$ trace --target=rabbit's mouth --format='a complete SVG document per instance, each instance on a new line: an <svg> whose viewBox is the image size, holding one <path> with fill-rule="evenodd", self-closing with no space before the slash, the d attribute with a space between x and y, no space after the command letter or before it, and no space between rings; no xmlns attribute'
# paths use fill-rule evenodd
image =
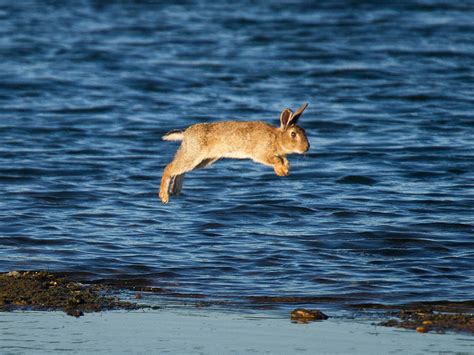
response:
<svg viewBox="0 0 474 355"><path fill-rule="evenodd" d="M298 153L303 154L309 151L310 147L310 144L308 143L305 148L301 151Z"/></svg>

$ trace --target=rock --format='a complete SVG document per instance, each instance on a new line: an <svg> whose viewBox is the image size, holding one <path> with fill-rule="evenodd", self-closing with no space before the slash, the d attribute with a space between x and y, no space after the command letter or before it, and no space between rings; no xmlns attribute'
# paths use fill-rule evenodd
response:
<svg viewBox="0 0 474 355"><path fill-rule="evenodd" d="M291 313L291 320L295 322L306 323L310 321L324 320L328 319L328 316L322 312L318 310L310 310L302 308L297 308L299 309L294 309Z"/></svg>

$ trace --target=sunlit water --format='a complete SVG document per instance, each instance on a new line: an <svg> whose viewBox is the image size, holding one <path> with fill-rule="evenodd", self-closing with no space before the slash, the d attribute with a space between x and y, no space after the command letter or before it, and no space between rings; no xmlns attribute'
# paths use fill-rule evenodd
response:
<svg viewBox="0 0 474 355"><path fill-rule="evenodd" d="M73 272L83 279L144 278L146 283L178 292L203 294L226 298L278 295L328 297L336 301L408 302L416 300L471 299L474 291L474 6L471 2L431 1L392 2L382 5L350 1L316 2L184 2L180 5L139 1L85 1L64 5L40 1L0 1L0 271L32 269ZM166 131L195 123L222 120L264 120L278 125L279 112L286 106L295 108L305 101L311 104L300 121L311 141L311 150L305 155L290 156L290 177L277 177L271 168L240 160L219 161L211 168L187 174L182 196L163 206L156 196L163 167L171 160L178 144L159 140Z"/></svg>

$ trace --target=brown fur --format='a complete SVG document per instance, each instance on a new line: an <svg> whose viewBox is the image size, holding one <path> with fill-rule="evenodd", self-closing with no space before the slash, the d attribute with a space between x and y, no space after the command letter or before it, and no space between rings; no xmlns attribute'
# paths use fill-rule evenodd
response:
<svg viewBox="0 0 474 355"><path fill-rule="evenodd" d="M203 168L210 165L221 158L251 159L256 162L273 167L275 172L279 176L286 176L289 172L289 165L286 154L297 153L302 154L308 150L310 145L303 129L296 125L297 121L307 106L305 103L294 113L288 109L284 109L280 116L280 127L276 127L261 121L244 122L240 121L229 121L210 123L201 123L190 126L184 131L171 131L162 138L166 140L183 140L173 160L164 170L161 182L159 196L162 202L166 204L169 200L169 186L171 182L171 192L175 195L179 194L182 188L185 173L199 168Z"/></svg>

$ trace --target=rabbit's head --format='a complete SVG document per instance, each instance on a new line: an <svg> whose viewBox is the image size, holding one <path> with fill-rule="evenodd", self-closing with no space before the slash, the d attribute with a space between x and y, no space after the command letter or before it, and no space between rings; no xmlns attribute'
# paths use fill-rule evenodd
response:
<svg viewBox="0 0 474 355"><path fill-rule="evenodd" d="M281 127L280 125L281 135L281 145L287 154L292 153L297 153L302 154L309 150L310 145L307 137L304 130L300 127L296 125L298 120L308 105L309 104L305 103L294 113L289 109L287 108L281 112L280 119Z"/></svg>

